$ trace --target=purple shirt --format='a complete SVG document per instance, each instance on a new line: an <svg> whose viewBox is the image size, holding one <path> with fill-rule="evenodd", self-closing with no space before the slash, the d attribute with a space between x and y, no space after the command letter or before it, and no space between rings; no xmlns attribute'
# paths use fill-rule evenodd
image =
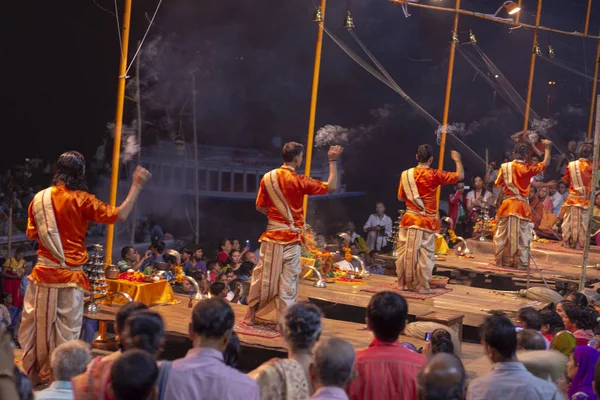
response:
<svg viewBox="0 0 600 400"><path fill-rule="evenodd" d="M228 366L224 363L223 354L216 349L204 348L194 348L189 350L185 358L174 361L169 374L165 391L165 398L171 400L189 400L193 399L212 400L260 400L258 383L235 369Z"/></svg>
<svg viewBox="0 0 600 400"><path fill-rule="evenodd" d="M185 271L192 270L200 270L206 273L206 265L204 261L200 260L195 263L195 264L191 261L186 262L184 265L184 269Z"/></svg>
<svg viewBox="0 0 600 400"><path fill-rule="evenodd" d="M326 387L322 387L316 391L312 397L310 397L310 400L348 400L348 397L344 389L337 387L330 386Z"/></svg>

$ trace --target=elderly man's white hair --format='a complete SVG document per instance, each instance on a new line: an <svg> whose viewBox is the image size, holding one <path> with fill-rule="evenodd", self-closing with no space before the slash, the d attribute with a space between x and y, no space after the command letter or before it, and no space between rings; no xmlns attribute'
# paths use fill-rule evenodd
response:
<svg viewBox="0 0 600 400"><path fill-rule="evenodd" d="M52 354L51 359L51 368L55 380L60 381L69 381L76 376L84 372L91 359L91 353L88 344L79 340L75 340L64 343L57 347Z"/></svg>
<svg viewBox="0 0 600 400"><path fill-rule="evenodd" d="M349 382L354 371L355 353L353 346L348 342L342 339L336 338L329 338L321 341L315 350L314 355L314 363L316 378L322 386L334 386L344 388Z"/></svg>

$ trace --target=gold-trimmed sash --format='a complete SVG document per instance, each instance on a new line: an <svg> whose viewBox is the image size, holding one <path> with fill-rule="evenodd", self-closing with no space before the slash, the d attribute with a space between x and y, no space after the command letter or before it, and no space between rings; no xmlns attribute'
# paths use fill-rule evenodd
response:
<svg viewBox="0 0 600 400"><path fill-rule="evenodd" d="M425 213L426 209L424 204L420 196L416 182L414 174L416 168L412 168L402 172L401 179L403 190L407 199L408 200L419 208L421 212Z"/></svg>
<svg viewBox="0 0 600 400"><path fill-rule="evenodd" d="M510 191L514 193L515 197L523 199L513 181L513 162L508 162L501 165L502 172L504 176L504 181L506 186Z"/></svg>
<svg viewBox="0 0 600 400"><path fill-rule="evenodd" d="M52 186L36 194L33 201L33 212L36 225L38 232L38 237L44 246L59 262L61 267L66 267L64 252L57 224L51 197L52 191Z"/></svg>
<svg viewBox="0 0 600 400"><path fill-rule="evenodd" d="M574 190L578 192L580 196L586 196L586 188L584 184L580 166L580 160L579 160L569 162L569 169L571 184Z"/></svg>
<svg viewBox="0 0 600 400"><path fill-rule="evenodd" d="M296 233L302 233L301 229L295 227L293 217L287 201L282 192L278 182L277 169L275 169L264 175L264 179L265 187L275 207L280 214L288 223L287 229ZM277 230L283 230L279 226ZM269 221L270 225L274 221Z"/></svg>

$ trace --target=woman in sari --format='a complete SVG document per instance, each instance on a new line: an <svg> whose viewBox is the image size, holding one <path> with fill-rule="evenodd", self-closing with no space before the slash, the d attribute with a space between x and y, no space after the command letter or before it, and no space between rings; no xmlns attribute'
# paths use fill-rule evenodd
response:
<svg viewBox="0 0 600 400"><path fill-rule="evenodd" d="M581 307L574 302L569 300L562 300L557 306L557 313L562 317L565 327L565 329L571 332L577 341L577 345L587 345L590 340L594 339L594 333L592 330L596 323L596 311L588 307Z"/></svg>
<svg viewBox="0 0 600 400"><path fill-rule="evenodd" d="M309 303L298 303L288 309L285 315L283 330L284 338L288 347L288 359L273 359L247 374L259 384L261 395L261 400L304 400L311 396L314 390L309 377L309 367L312 362L312 350L320 336L322 328L321 321L322 313L316 306Z"/></svg>
<svg viewBox="0 0 600 400"><path fill-rule="evenodd" d="M598 399L592 387L592 383L594 380L594 371L596 363L600 357L600 353L592 347L584 346L578 346L575 349L567 365L567 373L568 377L571 381L568 391L568 400L596 400Z"/></svg>
<svg viewBox="0 0 600 400"><path fill-rule="evenodd" d="M165 339L164 325L161 317L158 313L148 310L134 311L126 320L120 338L123 353L130 349L138 349L146 351L157 357L163 346ZM103 358L99 357L92 360L86 372L72 379L74 400L114 400L111 393L107 390L110 382L110 374L112 365L121 353ZM159 389L159 400L163 392L161 383L165 381L170 367L170 362L164 362L159 365L159 378L157 382Z"/></svg>

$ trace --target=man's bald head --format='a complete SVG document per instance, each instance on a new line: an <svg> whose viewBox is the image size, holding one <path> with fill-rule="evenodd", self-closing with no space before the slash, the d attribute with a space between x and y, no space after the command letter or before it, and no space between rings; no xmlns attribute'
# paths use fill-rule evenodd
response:
<svg viewBox="0 0 600 400"><path fill-rule="evenodd" d="M417 379L419 400L463 400L465 395L466 381L466 375L465 370L460 359L451 354L443 353L439 353L430 359L420 372Z"/></svg>
<svg viewBox="0 0 600 400"><path fill-rule="evenodd" d="M325 386L333 386L343 388L348 384L353 374L355 358L355 351L351 344L344 340L337 338L323 339L314 351L314 363L311 367L311 376L316 386L322 387Z"/></svg>

